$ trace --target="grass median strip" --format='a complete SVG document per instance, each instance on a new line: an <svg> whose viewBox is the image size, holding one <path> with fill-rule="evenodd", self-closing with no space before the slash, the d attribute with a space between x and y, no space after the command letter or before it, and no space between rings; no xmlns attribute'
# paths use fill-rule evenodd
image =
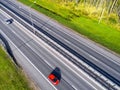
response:
<svg viewBox="0 0 120 90"><path fill-rule="evenodd" d="M67 16L72 16L70 15L69 14L67 10L67 13L64 9L58 12L58 10L55 11L53 8L55 8L55 6L54 4L51 8L51 6L45 6L47 5L52 5L50 4L51 3L47 4L47 2L43 1L42 0L40 4L39 2L39 5L29 1L30 0L18 0L21 2L29 6L32 4L32 8L33 8L38 11L45 14L46 15L56 20L66 26L78 32L79 33L84 35L90 39L98 43L99 43L104 46L120 54L120 31L114 28L110 27L110 26L103 23L98 24L98 21L96 20L91 19L87 17L83 16L75 17L77 16L72 15L73 18L69 19L70 17L67 18ZM64 12L63 14L65 14L65 13L65 11L67 15L63 15L62 16L62 12ZM57 9L57 4L56 7Z"/></svg>
<svg viewBox="0 0 120 90"><path fill-rule="evenodd" d="M9 57L4 51L0 45L0 90L31 90L33 89L29 86L28 81L25 77L23 73L20 69L16 68L16 67L13 63Z"/></svg>

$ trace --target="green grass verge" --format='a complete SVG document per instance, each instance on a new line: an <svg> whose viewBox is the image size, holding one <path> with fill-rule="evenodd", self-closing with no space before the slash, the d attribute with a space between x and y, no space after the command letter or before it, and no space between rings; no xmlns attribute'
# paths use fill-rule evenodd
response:
<svg viewBox="0 0 120 90"><path fill-rule="evenodd" d="M76 16L72 19L67 18L60 14L55 12L55 11L52 10L53 7L49 6L49 9L47 5L47 7L46 9L46 6L42 6L46 3L44 2L45 3L41 2L43 3L39 3L39 5L34 4L32 7L33 8L38 11L45 14L46 15L56 20L66 26L73 29L74 30L86 36L96 42L99 43L104 46L120 54L120 31L110 27L109 25L106 25L102 23L98 24L98 21L89 19L89 18L81 16L80 17L76 17ZM21 2L27 5L31 5L33 3L28 0L18 0ZM49 5L50 4L46 4L48 5Z"/></svg>
<svg viewBox="0 0 120 90"><path fill-rule="evenodd" d="M29 87L28 82L23 73L18 69L17 69L7 54L2 50L1 45L0 48L0 90L33 90Z"/></svg>

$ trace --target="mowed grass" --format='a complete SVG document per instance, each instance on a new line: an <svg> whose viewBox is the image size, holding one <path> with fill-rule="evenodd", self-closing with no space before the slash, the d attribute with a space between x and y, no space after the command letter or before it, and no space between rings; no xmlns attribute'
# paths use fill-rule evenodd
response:
<svg viewBox="0 0 120 90"><path fill-rule="evenodd" d="M120 30L118 30L114 28L110 27L110 26L103 23L98 24L98 21L97 20L93 20L87 17L83 16L77 17L68 13L68 10L63 10L65 9L61 10L61 11L56 9L57 10L55 11L55 7L54 2L52 7L50 2L48 5L48 3L41 1L38 2L42 2L38 4L40 5L34 4L28 0L18 0L21 2L29 6L32 4L33 4L32 7L33 8L40 12L41 12L50 17L56 20L66 26L74 30L83 35L84 35L90 39L91 39L96 42L106 47L115 52L120 54ZM56 7L57 9L58 5L56 5ZM63 14L62 16L62 12L64 12ZM66 15L64 15L65 13L66 11ZM59 11L59 13L57 12ZM72 19L71 17L72 15Z"/></svg>
<svg viewBox="0 0 120 90"><path fill-rule="evenodd" d="M110 49L118 53L120 53L120 31L117 30L106 25L101 23L102 24L98 24L97 21L92 20L84 18L85 17L82 17L75 19L72 21L75 26L76 24L77 28L76 30L78 30L76 31L83 34L89 38L97 42L98 43L103 44L101 45L105 46ZM80 24L81 23L83 24Z"/></svg>
<svg viewBox="0 0 120 90"><path fill-rule="evenodd" d="M10 59L8 55L5 53L1 47L0 45L0 90L33 90L29 87L28 82L23 73L18 69L16 67Z"/></svg>

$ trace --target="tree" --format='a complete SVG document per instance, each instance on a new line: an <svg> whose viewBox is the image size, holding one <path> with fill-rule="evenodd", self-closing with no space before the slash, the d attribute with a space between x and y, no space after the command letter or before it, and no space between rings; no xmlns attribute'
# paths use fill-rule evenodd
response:
<svg viewBox="0 0 120 90"><path fill-rule="evenodd" d="M110 8L109 9L108 15L109 14L110 15L113 10L113 9L117 3L119 1L117 0L112 0L112 4Z"/></svg>

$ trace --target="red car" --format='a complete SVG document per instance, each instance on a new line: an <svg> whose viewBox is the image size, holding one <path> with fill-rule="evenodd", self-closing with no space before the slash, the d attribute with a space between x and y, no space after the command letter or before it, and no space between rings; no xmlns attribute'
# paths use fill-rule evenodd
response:
<svg viewBox="0 0 120 90"><path fill-rule="evenodd" d="M60 81L61 77L60 70L59 68L54 68L56 69L52 71L52 72L48 77L48 78L54 85L58 85Z"/></svg>

